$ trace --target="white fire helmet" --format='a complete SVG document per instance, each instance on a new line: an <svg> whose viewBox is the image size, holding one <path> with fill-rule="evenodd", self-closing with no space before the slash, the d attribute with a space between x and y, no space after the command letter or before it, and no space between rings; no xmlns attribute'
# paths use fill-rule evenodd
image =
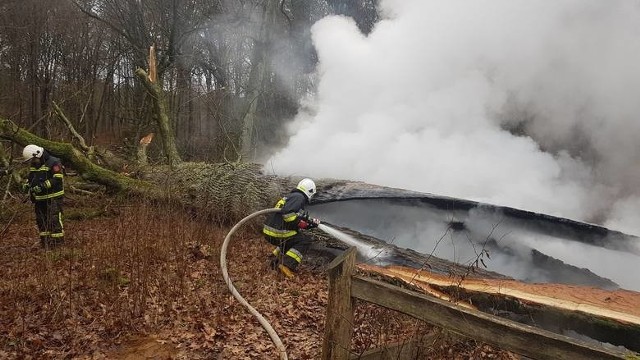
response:
<svg viewBox="0 0 640 360"><path fill-rule="evenodd" d="M23 157L25 161L30 160L34 158L41 158L43 154L44 150L43 148L36 145L30 144L23 149Z"/></svg>
<svg viewBox="0 0 640 360"><path fill-rule="evenodd" d="M309 179L310 178L305 178L298 183L297 188L299 190L303 192L309 200L315 195L316 191L316 186L313 180Z"/></svg>

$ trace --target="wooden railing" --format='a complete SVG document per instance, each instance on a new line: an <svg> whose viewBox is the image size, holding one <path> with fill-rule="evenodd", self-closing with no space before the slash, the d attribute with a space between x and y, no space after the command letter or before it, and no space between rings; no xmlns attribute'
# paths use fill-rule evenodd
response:
<svg viewBox="0 0 640 360"><path fill-rule="evenodd" d="M353 299L359 299L397 311L458 334L534 359L634 359L639 359L631 353L604 347L498 317L474 310L461 307L446 301L375 280L354 275L355 263L355 248L351 248L334 260L328 267L329 291L322 355L322 360L345 360L353 358L350 350L353 327Z"/></svg>

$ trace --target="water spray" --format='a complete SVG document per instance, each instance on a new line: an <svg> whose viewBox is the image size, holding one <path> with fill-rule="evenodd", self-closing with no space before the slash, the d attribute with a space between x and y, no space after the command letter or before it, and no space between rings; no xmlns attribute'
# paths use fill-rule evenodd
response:
<svg viewBox="0 0 640 360"><path fill-rule="evenodd" d="M321 223L318 227L319 230L321 230L330 236L339 240L345 244L351 246L355 247L360 255L364 258L369 259L376 258L387 255L387 249L381 249L373 245L357 239L350 235L327 225Z"/></svg>

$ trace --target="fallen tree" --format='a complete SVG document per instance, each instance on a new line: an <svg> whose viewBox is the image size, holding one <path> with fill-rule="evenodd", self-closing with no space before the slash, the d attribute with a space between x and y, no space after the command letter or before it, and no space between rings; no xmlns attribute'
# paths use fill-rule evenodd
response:
<svg viewBox="0 0 640 360"><path fill-rule="evenodd" d="M109 150L98 146L93 146L87 145L86 141L82 135L76 130L71 121L56 102L52 102L53 111L69 131L79 150L83 152L88 159L97 164L112 170L122 169L127 165L127 161L118 156Z"/></svg>
<svg viewBox="0 0 640 360"><path fill-rule="evenodd" d="M104 185L111 190L120 191L146 192L152 189L152 185L147 182L131 178L105 168L96 164L89 159L87 155L69 143L51 141L40 137L18 126L9 120L0 117L0 138L8 139L17 144L23 146L30 144L35 144L44 148L55 156L61 158L66 166L70 166L80 173L83 179L95 182Z"/></svg>
<svg viewBox="0 0 640 360"><path fill-rule="evenodd" d="M139 167L135 178L99 165L92 161L88 153L79 149L70 143L53 141L42 138L18 126L8 119L0 118L0 138L7 139L21 146L35 144L44 148L55 156L60 158L65 166L77 171L82 179L103 185L109 192L143 196L153 200L168 201L181 206L186 206L202 214L213 217L217 222L226 223L237 221L250 212L272 206L284 188L289 187L294 181L290 179L263 175L260 165L249 163L225 163L213 164L194 162L184 162L174 163L172 167L167 165Z"/></svg>

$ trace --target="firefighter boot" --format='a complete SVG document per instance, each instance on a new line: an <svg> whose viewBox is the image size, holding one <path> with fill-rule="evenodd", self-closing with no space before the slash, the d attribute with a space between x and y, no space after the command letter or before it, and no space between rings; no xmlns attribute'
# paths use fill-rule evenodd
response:
<svg viewBox="0 0 640 360"><path fill-rule="evenodd" d="M278 268L282 274L283 274L288 278L292 278L295 276L293 271L286 266L282 264L280 264L279 263Z"/></svg>
<svg viewBox="0 0 640 360"><path fill-rule="evenodd" d="M298 262L293 258L287 255L284 255L281 262L278 266L279 270L288 278L290 278L294 277L295 272L297 272Z"/></svg>

